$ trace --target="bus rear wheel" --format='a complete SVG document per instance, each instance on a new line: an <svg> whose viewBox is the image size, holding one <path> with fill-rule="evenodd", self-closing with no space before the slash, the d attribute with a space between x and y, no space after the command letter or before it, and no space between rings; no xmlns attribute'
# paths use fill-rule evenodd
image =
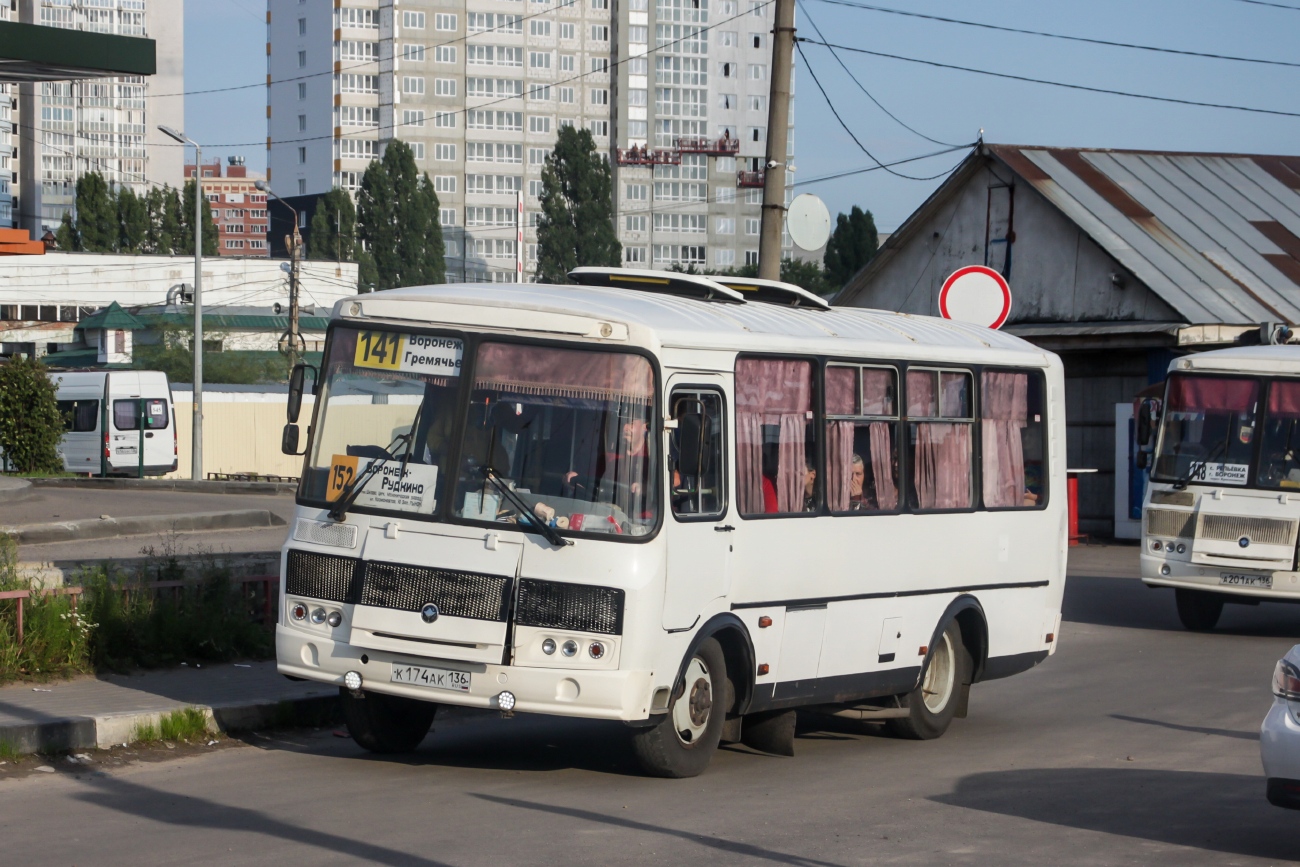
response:
<svg viewBox="0 0 1300 867"><path fill-rule="evenodd" d="M727 709L724 698L728 695L725 660L721 647L716 640L709 638L700 644L686 665L682 680L676 685L668 710L654 726L639 730L633 736L633 748L641 768L647 773L659 777L682 778L697 776L704 771L718 746Z"/></svg>
<svg viewBox="0 0 1300 867"><path fill-rule="evenodd" d="M437 710L437 704L366 691L360 698L344 687L340 687L340 699L347 728L353 739L367 751L383 754L403 753L413 751L427 735Z"/></svg>
<svg viewBox="0 0 1300 867"><path fill-rule="evenodd" d="M1192 631L1211 631L1218 623L1225 603L1224 596L1212 592L1175 588L1175 598L1178 617L1185 628Z"/></svg>
<svg viewBox="0 0 1300 867"><path fill-rule="evenodd" d="M910 693L902 697L902 705L909 710L908 716L886 720L887 729L897 737L916 740L936 739L945 733L957 710L961 691L970 681L972 664L968 651L963 643L960 628L955 620L947 625L930 653L925 670L918 686Z"/></svg>

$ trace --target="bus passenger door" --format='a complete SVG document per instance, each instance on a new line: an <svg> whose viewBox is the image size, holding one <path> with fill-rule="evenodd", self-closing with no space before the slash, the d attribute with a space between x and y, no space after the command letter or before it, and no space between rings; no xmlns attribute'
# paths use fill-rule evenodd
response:
<svg viewBox="0 0 1300 867"><path fill-rule="evenodd" d="M707 604L728 593L730 558L735 526L728 523L726 423L725 415L726 397L720 378L692 376L688 385L680 376L670 381L669 412L677 427L668 430L668 501L671 514L666 522L667 544L667 575L662 625L666 629L688 629L696 623ZM717 385L702 384L712 379Z"/></svg>

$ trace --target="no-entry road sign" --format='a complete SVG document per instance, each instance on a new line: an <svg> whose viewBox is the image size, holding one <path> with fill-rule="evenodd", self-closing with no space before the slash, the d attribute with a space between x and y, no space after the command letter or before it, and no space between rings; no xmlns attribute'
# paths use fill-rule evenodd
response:
<svg viewBox="0 0 1300 867"><path fill-rule="evenodd" d="M1003 276L994 269L979 265L960 268L945 280L939 296L939 310L944 318L976 324L995 329L1000 328L1008 319L1012 304L1012 297L1009 285Z"/></svg>

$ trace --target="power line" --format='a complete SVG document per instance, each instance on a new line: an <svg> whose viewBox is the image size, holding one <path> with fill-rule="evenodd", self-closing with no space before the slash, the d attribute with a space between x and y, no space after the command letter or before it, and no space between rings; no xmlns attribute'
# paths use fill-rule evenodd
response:
<svg viewBox="0 0 1300 867"><path fill-rule="evenodd" d="M957 147L953 143L941 141L928 136L904 122L881 104L867 89L848 67L834 49L828 49L833 57L858 88L883 112L901 126L916 135L932 143L952 147ZM810 24L819 37L824 40L825 38L819 27L808 13L805 4L800 0L799 4Z"/></svg>
<svg viewBox="0 0 1300 867"><path fill-rule="evenodd" d="M851 0L820 0L820 2L870 11L996 31L1114 47L1229 61L1300 68L1300 63L1295 62L1210 53L1115 41L1010 27L872 5ZM1262 2L1261 5L1277 5Z"/></svg>
<svg viewBox="0 0 1300 867"><path fill-rule="evenodd" d="M1265 0L1235 0L1238 2L1293 11L1300 11L1300 7L1293 6L1270 2L1265 2Z"/></svg>
<svg viewBox="0 0 1300 867"><path fill-rule="evenodd" d="M879 165L873 165L862 168L840 172L796 182L792 186L796 187L814 184L879 170L883 167ZM887 166L894 166L926 159L966 149L971 146L956 146L947 149L889 162ZM950 174L954 167L943 174Z"/></svg>
<svg viewBox="0 0 1300 867"><path fill-rule="evenodd" d="M1288 117L1300 117L1300 113L1281 110L1215 103L1116 90L997 72L893 54L798 37L798 41L872 56L993 77L1095 93L1168 103Z"/></svg>
<svg viewBox="0 0 1300 867"><path fill-rule="evenodd" d="M833 115L860 150L875 162L879 168L883 169L892 175L905 179L917 181L926 181L933 180L949 172L944 172L933 176L925 177L918 177L909 175L896 171L881 161L865 147L843 119L823 87L806 57L798 41L796 46L809 74Z"/></svg>

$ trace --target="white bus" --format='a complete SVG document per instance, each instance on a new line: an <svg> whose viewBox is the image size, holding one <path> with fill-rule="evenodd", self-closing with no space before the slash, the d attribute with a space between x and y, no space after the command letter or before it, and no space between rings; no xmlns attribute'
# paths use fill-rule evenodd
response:
<svg viewBox="0 0 1300 867"><path fill-rule="evenodd" d="M334 309L303 465L296 520L284 550L278 667L289 676L339 684L349 729L358 743L378 752L412 750L427 734L437 703L624 721L645 771L669 777L699 774L721 740L789 755L798 706L884 722L902 737L935 738L966 711L969 684L1027 670L1054 652L1065 573L1066 498L1062 367L1056 357L1007 334L942 320L857 309L834 309L801 289L777 283L722 283L667 272L583 268L570 275L579 285L449 285L391 290L339 302ZM283 447L296 454L302 373L294 373Z"/></svg>
<svg viewBox="0 0 1300 867"><path fill-rule="evenodd" d="M1138 415L1138 444L1153 448L1148 489L1144 502L1144 535L1141 562L1142 580L1151 587L1172 587L1181 623L1190 630L1213 630L1226 603L1258 604L1259 599L1300 600L1300 574L1297 570L1297 527L1300 523L1300 347L1282 345L1235 348L1194 354L1171 362L1163 402L1144 400Z"/></svg>

